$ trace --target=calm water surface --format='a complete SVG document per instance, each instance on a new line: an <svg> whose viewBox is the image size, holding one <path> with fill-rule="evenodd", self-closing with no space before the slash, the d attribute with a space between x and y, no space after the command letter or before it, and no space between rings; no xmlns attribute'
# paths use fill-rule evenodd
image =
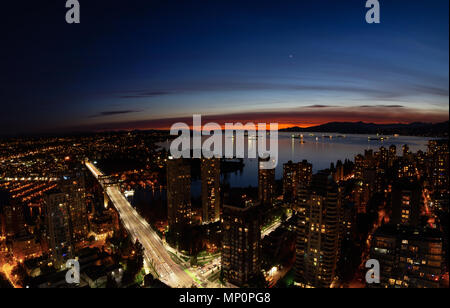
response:
<svg viewBox="0 0 450 308"><path fill-rule="evenodd" d="M398 155L401 155L402 147L406 143L411 151L415 152L419 150L426 151L428 142L431 138L407 136L384 136L385 140L380 140L376 135L365 135L349 134L343 135L335 133L303 133L303 142L298 138L292 138L292 135L300 136L300 133L279 133L279 157L278 164L276 168L276 179L281 179L283 174L283 164L290 160L297 162L305 159L309 162L313 164L313 173L329 167L331 162L348 159L353 160L357 154L364 154L364 150L369 149L377 150L382 146L387 148L393 144L397 146ZM257 186L257 173L258 163L257 159L244 159L245 166L242 172L231 173L227 175L227 180L232 187L240 187ZM245 141L247 148L257 148L257 141L251 138L246 137ZM168 149L171 143L168 142L159 144ZM194 182L192 187L195 191L199 183Z"/></svg>

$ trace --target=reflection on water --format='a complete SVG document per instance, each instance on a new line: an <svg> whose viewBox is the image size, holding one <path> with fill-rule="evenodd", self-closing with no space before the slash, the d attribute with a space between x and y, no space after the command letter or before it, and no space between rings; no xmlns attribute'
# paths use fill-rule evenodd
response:
<svg viewBox="0 0 450 308"><path fill-rule="evenodd" d="M283 171L283 164L290 160L297 162L305 159L309 162L313 164L313 173L329 167L331 162L348 159L353 160L357 154L363 154L366 149L378 150L382 146L387 148L392 144L397 146L398 155L401 155L401 151L402 145L407 144L413 153L419 150L426 151L427 147L427 142L432 138L405 136L383 136L382 138L375 135L358 135L348 134L344 135L333 133L279 133L279 151L278 165L276 168L276 178L281 180ZM243 172L232 173L227 175L227 182L233 187L238 187L257 186L257 159L244 159L245 165ZM257 139L245 137L246 150L257 149ZM169 150L170 142L160 144Z"/></svg>

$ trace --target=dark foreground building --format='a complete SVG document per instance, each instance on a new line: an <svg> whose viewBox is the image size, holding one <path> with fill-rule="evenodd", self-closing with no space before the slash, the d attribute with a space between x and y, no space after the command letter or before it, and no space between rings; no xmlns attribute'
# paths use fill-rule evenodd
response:
<svg viewBox="0 0 450 308"><path fill-rule="evenodd" d="M209 159L205 158L202 158L201 163L202 194L202 217L203 223L214 223L220 219L220 159L214 158Z"/></svg>
<svg viewBox="0 0 450 308"><path fill-rule="evenodd" d="M325 172L321 172L312 177L311 186L299 187L297 207L298 215L296 255L295 274L295 281L299 287L308 288L329 288L335 276L339 252L339 245L341 230L340 226L342 213L341 204L341 196L339 188L330 175Z"/></svg>
<svg viewBox="0 0 450 308"><path fill-rule="evenodd" d="M170 158L167 162L167 195L169 229L176 229L191 224L191 168L189 162L183 159L174 159Z"/></svg>
<svg viewBox="0 0 450 308"><path fill-rule="evenodd" d="M261 252L260 243L261 233L260 229L261 225L261 218L258 210L258 206L249 203L242 206L234 206L224 205L222 223L223 240L222 255L222 266L224 279L237 286L244 286L248 281L259 273L261 268Z"/></svg>
<svg viewBox="0 0 450 308"><path fill-rule="evenodd" d="M443 271L443 242L442 233L435 229L419 227L413 227L397 225L386 225L377 229L373 236L370 255L370 259L377 259L380 263L380 284L370 284L369 287L396 288L440 288Z"/></svg>
<svg viewBox="0 0 450 308"><path fill-rule="evenodd" d="M64 268L66 261L73 256L72 235L70 227L69 196L58 189L55 189L45 193L44 198L44 209L46 220L46 226L47 238L50 254L54 266L57 270Z"/></svg>
<svg viewBox="0 0 450 308"><path fill-rule="evenodd" d="M283 193L284 201L289 204L290 203L292 204L296 202L297 198L297 194L299 186L309 186L311 181L312 175L312 165L305 160L301 161L303 162L294 163L291 161L283 165Z"/></svg>
<svg viewBox="0 0 450 308"><path fill-rule="evenodd" d="M258 192L259 202L263 205L272 206L273 204L275 192L275 169L263 169L261 162L267 161L271 158L260 159L259 157L258 163L259 161L258 176Z"/></svg>

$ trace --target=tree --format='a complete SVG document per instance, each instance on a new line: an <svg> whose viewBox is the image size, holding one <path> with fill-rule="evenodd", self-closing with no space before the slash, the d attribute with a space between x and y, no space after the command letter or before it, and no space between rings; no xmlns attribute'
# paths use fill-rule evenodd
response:
<svg viewBox="0 0 450 308"><path fill-rule="evenodd" d="M268 286L267 282L262 272L259 272L253 276L248 282L248 287L253 288L267 288Z"/></svg>
<svg viewBox="0 0 450 308"><path fill-rule="evenodd" d="M190 259L190 264L191 266L195 266L198 265L198 258L196 253L195 255L193 255Z"/></svg>
<svg viewBox="0 0 450 308"><path fill-rule="evenodd" d="M95 235L94 237L93 235L89 237L88 240L89 244L91 244L95 242Z"/></svg>
<svg viewBox="0 0 450 308"><path fill-rule="evenodd" d="M0 275L0 289L7 288L13 288L13 286L11 284L1 272Z"/></svg>
<svg viewBox="0 0 450 308"><path fill-rule="evenodd" d="M136 242L133 246L133 250L131 255L128 259L127 262L126 270L123 278L126 283L129 283L134 282L138 274L141 272L144 265L144 251L143 246L138 242L140 241L136 241Z"/></svg>
<svg viewBox="0 0 450 308"><path fill-rule="evenodd" d="M115 288L119 288L119 287L116 280L112 275L108 275L107 277L106 288L111 289Z"/></svg>
<svg viewBox="0 0 450 308"><path fill-rule="evenodd" d="M154 281L154 277L150 274L147 274L144 278L144 286L145 288L149 288L153 285Z"/></svg>
<svg viewBox="0 0 450 308"><path fill-rule="evenodd" d="M220 270L219 280L223 285L224 281L225 276L224 278L224 272L222 268Z"/></svg>
<svg viewBox="0 0 450 308"><path fill-rule="evenodd" d="M13 268L12 275L17 275L17 280L20 285L24 286L28 284L30 278L29 277L27 273L25 268L24 268L23 264L18 264L14 269Z"/></svg>

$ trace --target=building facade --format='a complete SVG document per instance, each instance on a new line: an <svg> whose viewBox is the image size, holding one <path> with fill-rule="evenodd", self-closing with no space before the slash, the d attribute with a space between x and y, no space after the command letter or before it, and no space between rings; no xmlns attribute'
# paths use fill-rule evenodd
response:
<svg viewBox="0 0 450 308"><path fill-rule="evenodd" d="M67 194L55 189L44 194L44 211L46 219L46 231L49 251L53 264L56 269L62 269L65 265L65 261L71 258L73 254L72 237L70 225L69 199Z"/></svg>
<svg viewBox="0 0 450 308"><path fill-rule="evenodd" d="M64 177L62 189L68 196L68 201L70 220L70 224L72 232L73 239L73 243L79 243L85 240L89 232L88 223L88 214L86 200L85 180L83 173L77 173L77 174L69 176Z"/></svg>
<svg viewBox="0 0 450 308"><path fill-rule="evenodd" d="M380 227L374 233L371 245L370 258L378 260L380 264L380 284L370 284L369 287L393 288L437 288L441 287L444 261L443 252L443 242L442 233L436 229L396 225L391 224Z"/></svg>
<svg viewBox="0 0 450 308"><path fill-rule="evenodd" d="M183 159L169 159L167 162L167 193L168 215L168 220L169 228L191 224L191 217L192 219L191 210L191 170L189 162Z"/></svg>
<svg viewBox="0 0 450 308"><path fill-rule="evenodd" d="M397 224L414 226L419 224L421 209L423 203L421 199L422 195L422 187L417 181L408 179L401 179L392 186L391 198L392 210L392 223Z"/></svg>
<svg viewBox="0 0 450 308"><path fill-rule="evenodd" d="M301 161L303 162L294 163L291 161L283 165L283 197L285 202L293 204L297 199L297 194L299 185L309 185L311 181L312 175L312 165L305 160Z"/></svg>
<svg viewBox="0 0 450 308"><path fill-rule="evenodd" d="M209 159L203 158L201 161L201 170L202 192L202 217L203 223L208 223L215 222L220 220L220 197L221 199L220 190L220 159L213 158Z"/></svg>
<svg viewBox="0 0 450 308"><path fill-rule="evenodd" d="M342 216L340 191L338 185L335 183L330 175L324 172L314 175L310 186L303 186L299 188L299 196L297 208L299 217L297 229L296 262L295 266L296 270L295 280L298 286L306 288L329 288L335 276L336 269L339 253L339 245L342 232L341 222Z"/></svg>
<svg viewBox="0 0 450 308"><path fill-rule="evenodd" d="M261 268L261 220L258 207L251 204L242 207L225 205L224 204L222 222L223 243L222 252L222 267L224 278L229 282L237 286L244 286L249 280L260 272Z"/></svg>
<svg viewBox="0 0 450 308"><path fill-rule="evenodd" d="M265 169L261 168L261 162L266 161L271 158L263 159L259 158L258 177L258 194L259 202L263 205L269 205L269 206L273 205L274 198L275 192L275 169Z"/></svg>

